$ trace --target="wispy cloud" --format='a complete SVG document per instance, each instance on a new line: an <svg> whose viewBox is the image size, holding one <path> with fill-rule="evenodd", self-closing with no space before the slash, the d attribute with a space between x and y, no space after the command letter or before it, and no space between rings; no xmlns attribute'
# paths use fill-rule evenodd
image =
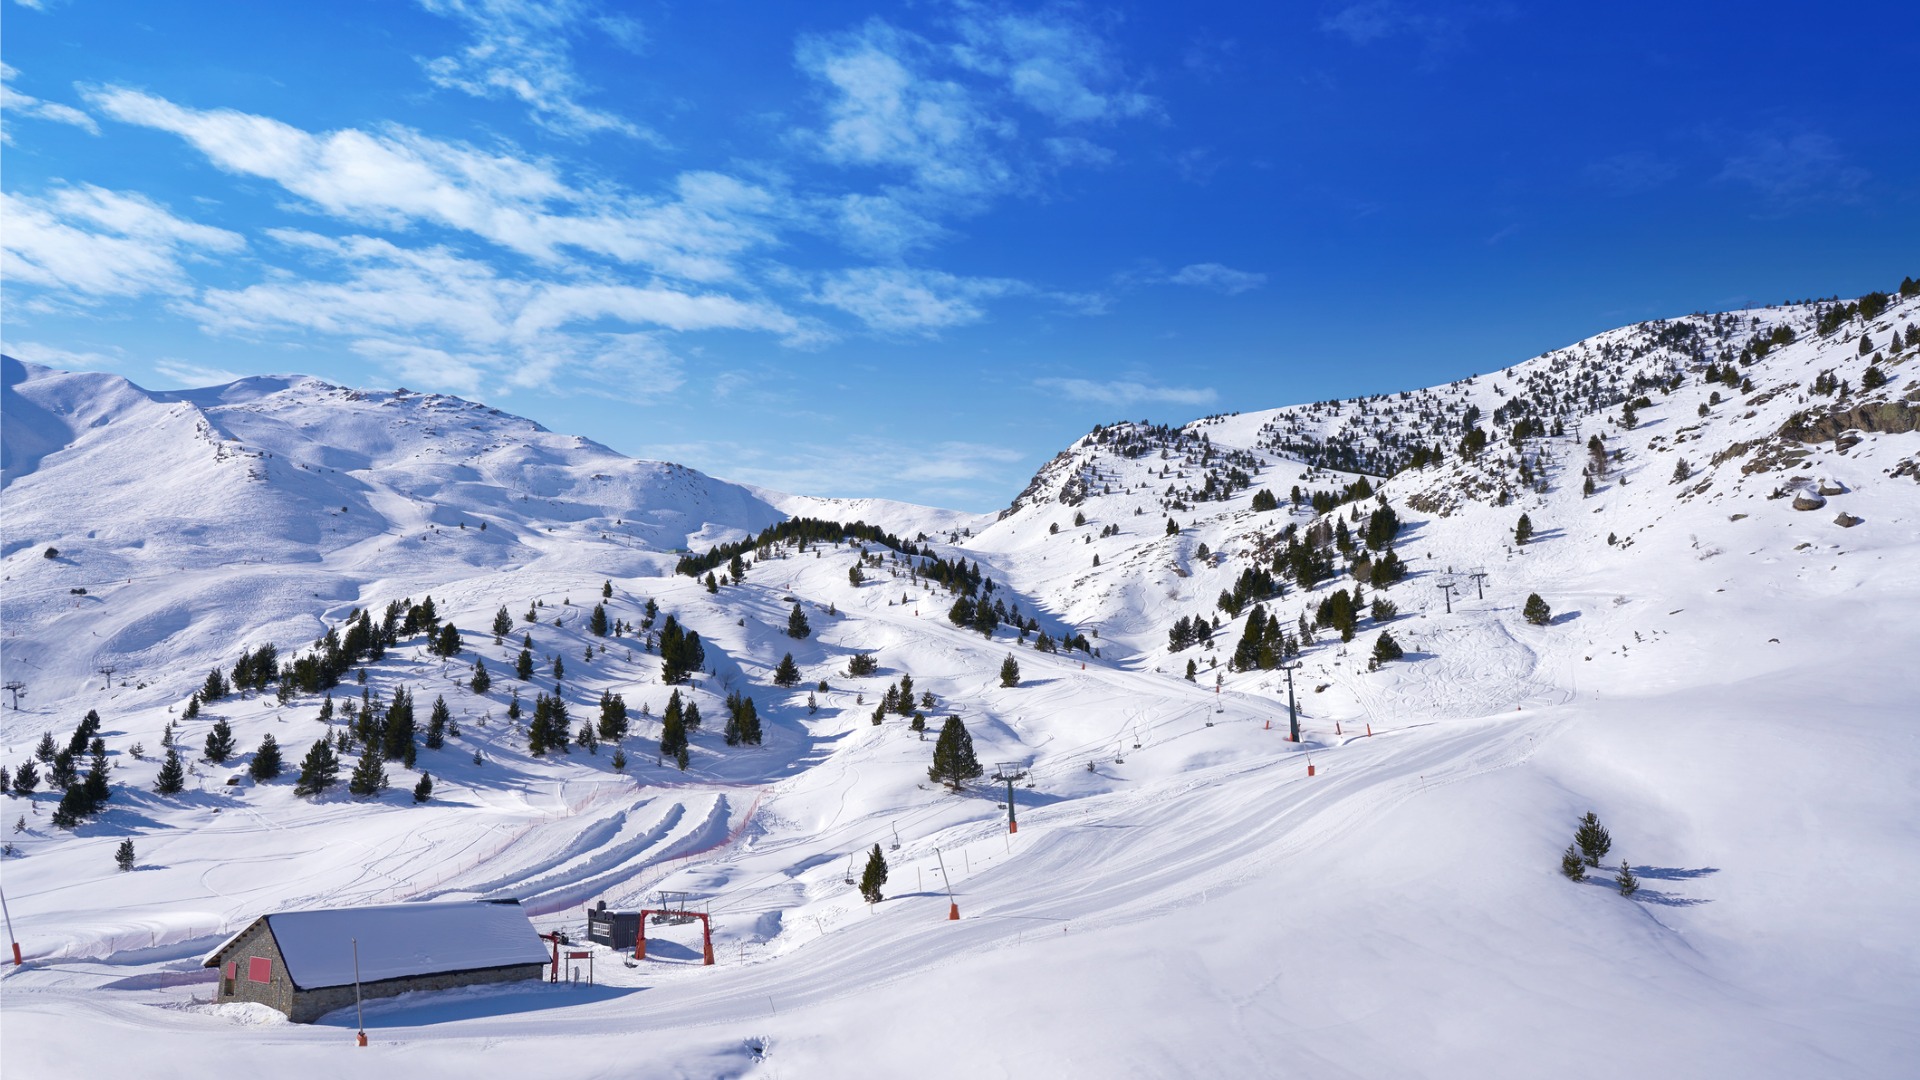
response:
<svg viewBox="0 0 1920 1080"><path fill-rule="evenodd" d="M489 99L512 97L527 105L532 122L556 134L575 138L610 132L661 143L656 133L612 112L584 105L579 99L591 90L576 73L570 54L572 38L598 30L631 49L645 41L640 24L624 16L596 13L593 6L580 0L420 0L425 10L461 23L472 37L457 53L421 61L429 79L438 86Z"/></svg>
<svg viewBox="0 0 1920 1080"><path fill-rule="evenodd" d="M1265 274L1234 269L1219 263L1208 262L1185 266L1166 277L1165 281L1170 284L1204 288L1230 295L1237 295L1263 286L1268 279Z"/></svg>
<svg viewBox="0 0 1920 1080"><path fill-rule="evenodd" d="M253 335L292 330L338 336L361 354L394 364L412 380L439 388L471 393L487 382L508 387L545 387L563 371L584 375L627 396L651 396L680 386L679 361L658 334L728 329L773 333L797 344L814 340L821 330L773 305L724 295L610 281L549 279L504 274L492 266L442 248L406 249L383 239L361 236L331 238L296 230L272 230L270 236L296 252L309 269L308 277L264 282L238 289L211 289L177 307L212 332Z"/></svg>
<svg viewBox="0 0 1920 1080"><path fill-rule="evenodd" d="M154 363L154 370L180 388L193 388L215 386L233 382L245 377L243 373L222 368L174 359L162 359Z"/></svg>
<svg viewBox="0 0 1920 1080"><path fill-rule="evenodd" d="M141 91L112 87L88 90L85 97L113 119L178 134L224 171L272 180L326 214L356 223L402 228L418 221L460 230L536 259L559 261L564 250L600 255L690 280L713 281L736 276L735 257L774 240L772 220L783 212L782 200L771 191L719 173L687 172L676 178L670 195L652 200L569 185L550 162L433 138L396 125L373 132L351 129L315 134L269 118L228 109L196 110Z"/></svg>
<svg viewBox="0 0 1920 1080"><path fill-rule="evenodd" d="M1865 169L1851 163L1833 139L1813 130L1751 132L1731 140L1714 138L1732 144L1717 180L1749 187L1778 210L1812 202L1849 202L1858 198L1860 189L1872 175Z"/></svg>
<svg viewBox="0 0 1920 1080"><path fill-rule="evenodd" d="M1678 173L1677 167L1669 161L1644 151L1631 151L1616 154L1590 164L1585 171L1589 181L1603 190L1619 195L1631 195L1653 190L1670 182Z"/></svg>
<svg viewBox="0 0 1920 1080"><path fill-rule="evenodd" d="M1007 91L1022 104L1061 123L1105 122L1160 114L1161 106L1155 98L1141 91L1127 75L1106 39L1092 27L1078 21L1065 9L1022 13L967 4L955 24L961 40L951 51L962 67L1002 80Z"/></svg>
<svg viewBox="0 0 1920 1080"><path fill-rule="evenodd" d="M79 301L188 291L190 284L182 263L204 252L231 253L246 246L239 234L179 218L145 196L87 186L61 188L41 197L0 193L0 216L8 223L0 235L0 271L8 281L51 288Z"/></svg>
<svg viewBox="0 0 1920 1080"><path fill-rule="evenodd" d="M1143 404L1162 404L1196 406L1212 404L1219 398L1213 387L1190 388L1156 385L1130 380L1097 381L1077 378L1042 378L1035 381L1034 385L1072 400L1122 408Z"/></svg>
<svg viewBox="0 0 1920 1080"><path fill-rule="evenodd" d="M20 73L9 65L0 62L0 114L38 118L81 128L95 135L99 134L98 125L91 116L72 106L42 100L17 89L10 84ZM0 128L0 144L11 145L11 136L4 128Z"/></svg>
<svg viewBox="0 0 1920 1080"><path fill-rule="evenodd" d="M0 352L23 361L70 370L111 370L120 366L122 360L116 355L91 351L78 351L37 342L8 340L0 343Z"/></svg>
<svg viewBox="0 0 1920 1080"><path fill-rule="evenodd" d="M868 267L835 272L824 277L813 298L819 303L852 314L877 333L896 336L929 335L944 329L974 323L985 317L981 301L1031 291L1022 283L1005 279L966 278L937 271L882 267Z"/></svg>

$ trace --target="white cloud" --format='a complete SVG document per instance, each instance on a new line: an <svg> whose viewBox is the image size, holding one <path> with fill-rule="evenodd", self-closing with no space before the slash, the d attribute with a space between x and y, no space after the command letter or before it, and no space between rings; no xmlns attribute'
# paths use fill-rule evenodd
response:
<svg viewBox="0 0 1920 1080"><path fill-rule="evenodd" d="M564 249L600 255L690 280L715 281L736 276L735 257L774 240L773 222L787 211L782 199L771 191L722 174L690 171L677 177L671 197L652 200L569 186L548 162L431 138L395 125L374 133L353 129L314 134L272 119L227 109L194 110L140 91L111 87L86 91L87 100L116 120L179 134L225 171L272 180L330 215L357 223L400 229L416 221L460 230L534 258L558 262Z"/></svg>
<svg viewBox="0 0 1920 1080"><path fill-rule="evenodd" d="M1778 208L1821 201L1851 202L1870 175L1864 168L1850 164L1831 137L1812 131L1782 132L1768 131L1749 133L1738 140L1737 149L1727 157L1717 180L1747 185Z"/></svg>
<svg viewBox="0 0 1920 1080"><path fill-rule="evenodd" d="M1158 101L1132 86L1107 43L1094 29L1075 22L1059 11L1018 13L967 6L955 23L962 40L952 51L959 64L1002 80L1008 92L1027 107L1061 123L1105 122L1160 113Z"/></svg>
<svg viewBox="0 0 1920 1080"><path fill-rule="evenodd" d="M154 364L154 370L171 381L179 388L195 388L216 386L234 382L244 378L245 374L221 368L172 359L161 359Z"/></svg>
<svg viewBox="0 0 1920 1080"><path fill-rule="evenodd" d="M830 162L895 167L906 171L918 187L930 192L978 198L1010 186L1014 172L1001 156L999 145L1016 133L1015 125L986 111L962 84L929 76L923 69L927 45L923 40L876 19L857 30L837 35L803 37L796 53L802 70L832 87L824 131L803 133Z"/></svg>
<svg viewBox="0 0 1920 1080"><path fill-rule="evenodd" d="M333 276L269 281L234 290L210 290L177 308L214 332L249 334L301 331L342 337L360 354L392 364L414 383L470 394L484 386L547 387L559 375L576 375L624 398L643 398L671 391L681 384L679 361L659 338L658 333L734 329L778 334L794 344L811 344L824 331L771 305L720 294L694 294L666 288L589 280L555 280L504 276L489 265L440 248L409 249L372 237L330 238L295 230L272 230L271 237L299 251L315 275L331 272Z"/></svg>
<svg viewBox="0 0 1920 1080"><path fill-rule="evenodd" d="M925 442L858 436L832 442L783 445L776 451L733 443L703 443L645 447L645 452L665 459L700 462L701 467L736 480L779 490L833 496L865 496L877 492L897 492L897 497L921 500L949 498L971 503L998 496L984 494L982 489L997 490L1020 479L1011 474L1026 456L1005 446L957 441Z"/></svg>
<svg viewBox="0 0 1920 1080"><path fill-rule="evenodd" d="M985 317L979 301L1029 291L1025 284L1005 279L965 278L937 271L867 266L828 274L814 295L816 302L853 314L873 330L886 335L932 335L944 329L976 322Z"/></svg>
<svg viewBox="0 0 1920 1080"><path fill-rule="evenodd" d="M189 284L181 262L202 252L236 252L245 246L239 234L181 219L140 194L110 191L89 185L60 189L41 197L0 193L0 213L7 225L0 237L0 271L9 282L41 286L83 301L93 298L185 292Z"/></svg>
<svg viewBox="0 0 1920 1080"><path fill-rule="evenodd" d="M636 49L645 37L638 24L622 16L590 18L591 6L574 0L420 0L426 11L463 23L473 39L454 54L421 61L429 79L438 86L489 99L511 96L527 105L533 122L557 134L575 138L609 132L660 142L658 135L612 112L583 105L578 99L590 90L573 69L569 40L591 26L603 29L617 43Z"/></svg>
<svg viewBox="0 0 1920 1080"><path fill-rule="evenodd" d="M1055 392L1070 399L1121 408L1127 408L1141 403L1199 406L1211 404L1217 400L1219 394L1212 388L1187 388L1152 385L1130 380L1097 381L1074 378L1044 378L1034 381L1037 387Z"/></svg>
<svg viewBox="0 0 1920 1080"><path fill-rule="evenodd" d="M0 113L40 118L81 128L96 136L99 132L98 125L91 116L74 107L37 98L16 89L9 84L19 75L18 71L9 65L0 62ZM0 129L0 143L11 145L11 135Z"/></svg>
<svg viewBox="0 0 1920 1080"><path fill-rule="evenodd" d="M1191 264L1167 276L1165 282L1171 284L1207 288L1230 295L1236 295L1263 286L1267 279L1265 274L1237 270L1218 263Z"/></svg>
<svg viewBox="0 0 1920 1080"><path fill-rule="evenodd" d="M0 352L19 360L69 370L110 370L118 368L121 362L119 357L99 352L77 351L30 341L7 341L0 344Z"/></svg>

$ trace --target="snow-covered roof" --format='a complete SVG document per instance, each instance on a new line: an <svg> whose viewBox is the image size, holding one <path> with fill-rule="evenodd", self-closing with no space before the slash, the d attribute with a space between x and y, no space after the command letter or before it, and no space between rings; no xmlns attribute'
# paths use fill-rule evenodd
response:
<svg viewBox="0 0 1920 1080"><path fill-rule="evenodd" d="M302 989L351 984L354 980L354 941L358 942L359 978L363 982L509 965L547 962L549 954L518 905L470 901L419 903L272 913L265 916L293 982ZM223 953L256 925L258 920L211 951L202 966L217 966Z"/></svg>

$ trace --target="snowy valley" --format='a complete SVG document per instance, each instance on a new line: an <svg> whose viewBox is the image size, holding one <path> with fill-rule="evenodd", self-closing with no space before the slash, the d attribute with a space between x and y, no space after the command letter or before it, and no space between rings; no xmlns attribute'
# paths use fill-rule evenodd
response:
<svg viewBox="0 0 1920 1080"><path fill-rule="evenodd" d="M1600 1076L1631 1068L1676 1076L1903 1076L1920 1050L1920 935L1911 924L1920 830L1920 286L1883 294L1644 322L1432 389L1211 416L1179 427L1118 420L1074 441L1000 515L772 492L625 455L461 398L269 377L177 393L5 359L0 746L6 903L27 963L4 967L0 1062L8 1076L204 1074L210 1055L298 1078L356 1069L407 1076ZM368 1003L362 1050L351 1010L302 1026L257 1008L213 1005L203 955L261 913L298 908L512 896L541 928L583 937L589 904L636 910L667 892L711 915L716 964L703 966L698 926L661 926L645 961L599 949L593 979L422 994ZM66 741L95 710L111 798L62 826L39 745ZM403 694L424 737L436 700L446 709L438 740L385 761L387 790L355 797L346 781ZM953 792L927 772L947 718L963 722L982 770ZM1612 831L1612 854L1578 883L1560 873L1560 854L1590 810ZM338 784L296 795L300 761L320 740L341 747ZM669 626L699 634L693 671L671 685L662 670ZM682 766L660 748L670 708L698 707ZM564 702L556 746L529 746L536 701ZM869 905L855 885L876 844L889 867L884 901ZM187 771L180 792L157 793L167 738ZM277 778L249 769L268 736L287 762ZM374 654L349 648L355 624L392 639ZM216 723L234 737L224 762L204 753ZM1631 898L1614 886L1621 859L1640 880Z"/></svg>

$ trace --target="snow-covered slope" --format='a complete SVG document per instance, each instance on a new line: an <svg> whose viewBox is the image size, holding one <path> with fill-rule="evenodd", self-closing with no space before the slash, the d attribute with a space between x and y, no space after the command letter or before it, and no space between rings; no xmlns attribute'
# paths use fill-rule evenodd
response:
<svg viewBox="0 0 1920 1080"><path fill-rule="evenodd" d="M1641 324L1442 388L1210 418L1179 428L1104 426L1065 450L998 519L754 491L617 455L464 402L269 379L177 396L7 362L5 665L26 691L0 728L9 767L98 708L115 786L106 811L70 832L49 825L53 795L6 801L24 823L3 870L28 966L6 973L6 1071L101 1071L138 1045L146 1076L201 1072L208 1042L297 1077L358 1066L417 1075L1007 1075L1598 1076L1630 1067L1688 1076L1904 1075L1920 1045L1920 944L1908 908L1920 867L1920 672L1911 660L1920 638L1920 296L1863 317L1812 304ZM581 928L581 905L635 906L665 888L712 911L719 966L699 967L697 933L653 927L646 963L599 955L598 986L436 994L370 1008L368 1050L351 1046L351 1016L303 1029L204 1005L197 954L266 909L462 896L520 896L545 927ZM295 760L324 727L316 694L230 696L180 714L207 671L268 640L288 658L352 610L430 594L463 638L457 659L433 657L420 633L356 667L334 696L378 705L410 687L420 716L441 696L460 728L374 799L294 797L289 778L256 783L244 767L267 733ZM684 771L655 759L668 695L643 622L649 603L703 637L707 669L678 692L706 715ZM675 550L745 537L788 516L875 522L912 550L817 539L747 549L742 582L674 574ZM535 757L506 706L557 692L578 723L619 692L635 714L622 772L606 746ZM1594 810L1643 884L1633 900L1556 872L1578 814ZM183 795L152 794L162 727L197 752L215 718L231 724L242 752L223 767L199 761ZM927 781L931 737L948 715L963 717L988 775L957 797ZM1315 616L1391 548L1405 576L1367 580L1349 636ZM733 747L720 732L732 693L755 698L765 742ZM850 885L876 844L892 866L883 903L869 908ZM1290 742L1283 661L1290 661L1303 741ZM1001 767L1014 770L1019 832L1007 829ZM875 713L904 675L913 681L906 712ZM111 849L133 836L141 869L115 873ZM1384 505L1400 524L1369 551L1368 528ZM510 675L524 636L538 664L530 681ZM1233 662L1255 613L1275 628ZM943 581L977 566L967 605ZM776 687L773 669L790 652L802 679ZM423 770L436 785L424 806L406 794ZM1289 551L1329 572L1303 584ZM1522 617L1531 593L1552 608L1544 622ZM476 659L494 675L484 694L469 685ZM1371 663L1383 634L1406 655ZM996 618L954 623L981 599ZM616 632L588 629L599 602ZM812 632L787 634L796 603Z"/></svg>

